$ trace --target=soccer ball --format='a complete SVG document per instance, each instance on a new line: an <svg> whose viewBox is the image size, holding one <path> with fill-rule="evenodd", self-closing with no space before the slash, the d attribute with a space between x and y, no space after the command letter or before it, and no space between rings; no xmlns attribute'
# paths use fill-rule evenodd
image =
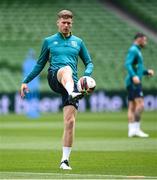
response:
<svg viewBox="0 0 157 180"><path fill-rule="evenodd" d="M77 88L79 92L88 94L93 92L96 86L96 84L95 80L91 77L88 76L84 76L79 79L77 84Z"/></svg>

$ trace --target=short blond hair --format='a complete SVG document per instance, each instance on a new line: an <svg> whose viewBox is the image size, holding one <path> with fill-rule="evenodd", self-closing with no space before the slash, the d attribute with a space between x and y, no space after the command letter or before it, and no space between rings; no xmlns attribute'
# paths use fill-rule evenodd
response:
<svg viewBox="0 0 157 180"><path fill-rule="evenodd" d="M62 18L66 19L71 18L72 20L73 16L73 13L71 11L67 10L61 10L58 14L58 19Z"/></svg>

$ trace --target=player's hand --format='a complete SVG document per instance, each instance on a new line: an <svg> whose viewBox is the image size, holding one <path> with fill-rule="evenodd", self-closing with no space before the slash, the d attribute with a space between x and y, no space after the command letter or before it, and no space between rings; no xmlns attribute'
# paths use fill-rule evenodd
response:
<svg viewBox="0 0 157 180"><path fill-rule="evenodd" d="M155 75L154 74L154 70L150 69L148 69L148 74L151 76Z"/></svg>
<svg viewBox="0 0 157 180"><path fill-rule="evenodd" d="M140 84L140 80L138 76L134 76L132 79L134 84Z"/></svg>
<svg viewBox="0 0 157 180"><path fill-rule="evenodd" d="M22 83L20 91L21 98L24 98L25 97L25 93L28 93L29 91L28 87L26 83Z"/></svg>

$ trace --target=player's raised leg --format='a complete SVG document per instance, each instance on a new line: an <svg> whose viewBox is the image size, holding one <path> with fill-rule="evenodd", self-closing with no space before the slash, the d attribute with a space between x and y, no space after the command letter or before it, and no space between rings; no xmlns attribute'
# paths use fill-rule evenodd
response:
<svg viewBox="0 0 157 180"><path fill-rule="evenodd" d="M58 81L62 84L67 91L69 95L69 99L72 100L76 100L81 99L83 95L81 95L83 94L79 92L75 92L74 89L74 82L72 76L72 70L70 66L67 66L60 68L57 73L57 77Z"/></svg>

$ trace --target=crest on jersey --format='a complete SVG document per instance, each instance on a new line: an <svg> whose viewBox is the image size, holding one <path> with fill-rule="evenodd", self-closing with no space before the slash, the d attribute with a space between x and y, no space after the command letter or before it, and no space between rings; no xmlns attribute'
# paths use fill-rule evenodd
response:
<svg viewBox="0 0 157 180"><path fill-rule="evenodd" d="M77 42L75 41L71 41L71 45L74 47L77 47Z"/></svg>
<svg viewBox="0 0 157 180"><path fill-rule="evenodd" d="M58 44L58 41L54 41L53 44L56 45Z"/></svg>

